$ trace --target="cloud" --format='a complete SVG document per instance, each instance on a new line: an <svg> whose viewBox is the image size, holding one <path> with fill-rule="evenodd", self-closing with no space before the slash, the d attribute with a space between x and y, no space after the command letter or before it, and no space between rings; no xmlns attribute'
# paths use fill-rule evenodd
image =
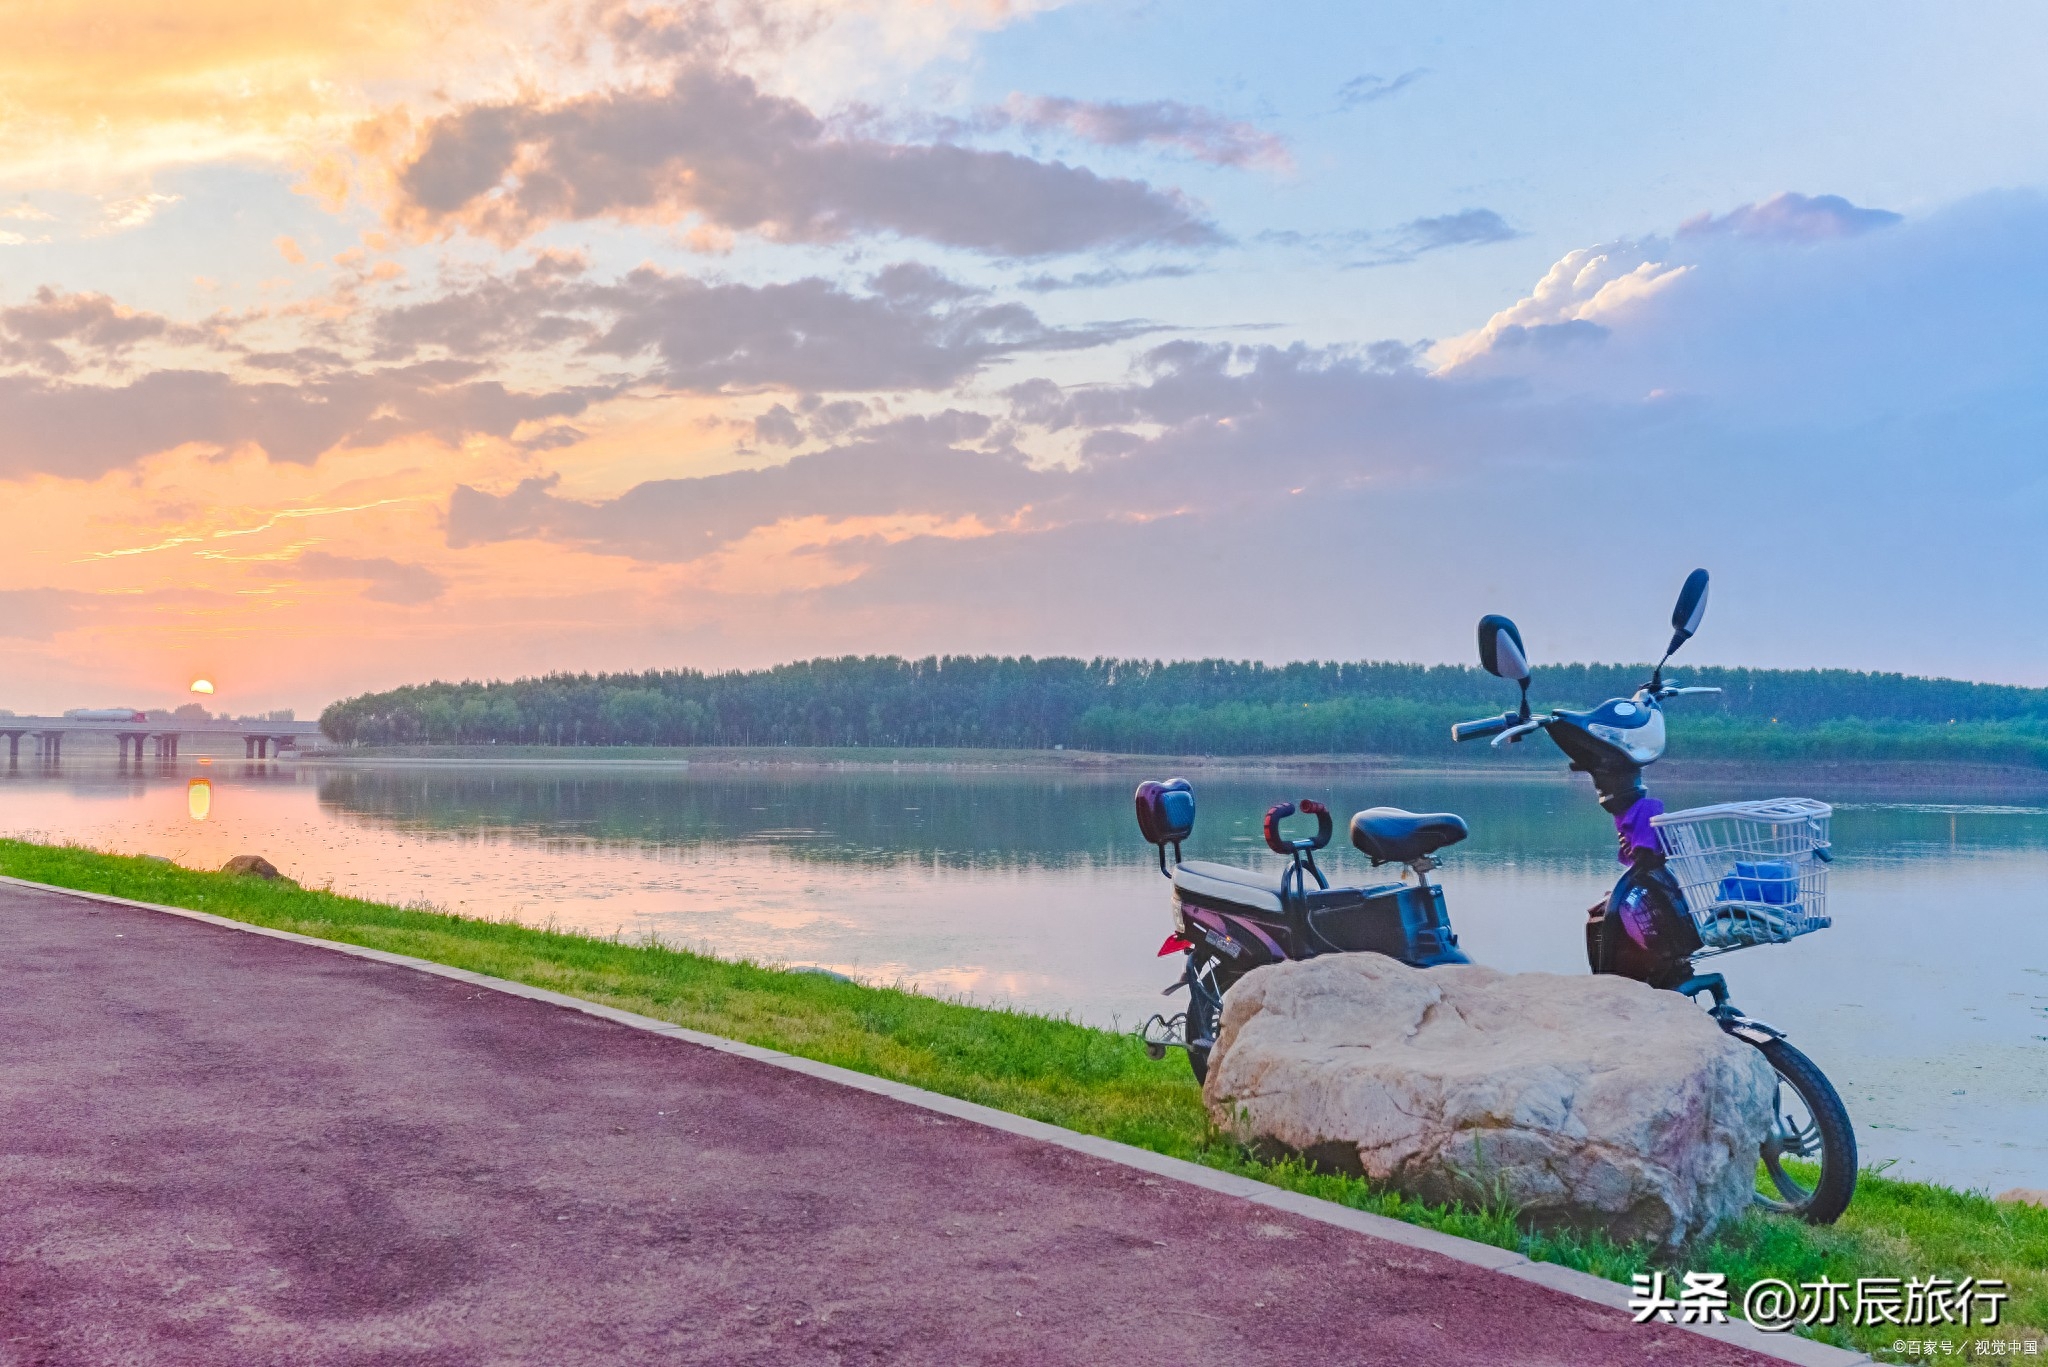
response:
<svg viewBox="0 0 2048 1367"><path fill-rule="evenodd" d="M395 360L437 347L452 356L479 359L566 344L579 355L632 363L652 359L643 378L678 390L700 392L773 386L814 391L938 389L958 383L996 359L1024 353L1084 349L1135 336L1145 325L1116 323L1080 328L1052 328L1021 304L997 302L926 266L904 262L875 272L860 292L818 277L767 285L717 283L644 266L610 285L587 281L579 261L548 257L509 277L487 276L425 303L390 309L374 322L380 356Z"/></svg>
<svg viewBox="0 0 2048 1367"><path fill-rule="evenodd" d="M470 103L519 87L587 89L594 74L631 78L678 59L716 60L752 71L794 73L812 99L833 103L906 75L934 58L960 55L974 37L1054 6L1059 0L667 0L363 0L322 7L264 5L241 0L51 0L9 10L0 69L8 116L0 122L0 181L134 197L156 170L205 164L290 166L305 172L303 187L332 202L347 191L343 151L365 112L396 102Z"/></svg>
<svg viewBox="0 0 2048 1367"><path fill-rule="evenodd" d="M382 308L364 304L342 321L324 320L301 332L329 344L248 350L249 337L275 338L278 320L266 314L210 319L203 328L125 307L105 295L42 291L0 314L0 416L0 479L39 471L86 479L187 442L226 449L252 443L274 460L306 464L328 452L424 435L452 445L479 434L513 441L533 452L581 441L583 433L560 422L630 388L706 393L779 388L809 394L946 390L1007 357L1092 348L1136 337L1152 325L1126 322L1055 328L1022 304L1001 301L919 263L900 263L875 270L857 287L813 277L767 285L716 282L644 267L612 281L592 280L581 257L546 252L517 272L469 274L435 298ZM859 400L812 400L802 412L803 431L820 440L839 439L867 414ZM518 388L491 372L572 374L580 365L588 379L539 389ZM165 364L164 348L204 347L201 365ZM787 445L790 430L769 417L758 438Z"/></svg>
<svg viewBox="0 0 2048 1367"><path fill-rule="evenodd" d="M94 293L64 293L45 285L26 303L0 309L0 363L28 367L54 375L71 373L81 365L74 352L81 352L94 362L115 360L143 342L159 340L187 342L203 341L205 334L197 328L177 325L158 315L129 309L105 295Z"/></svg>
<svg viewBox="0 0 2048 1367"><path fill-rule="evenodd" d="M805 434L793 413L785 405L777 404L753 420L754 440L765 444L792 447L802 444Z"/></svg>
<svg viewBox="0 0 2048 1367"><path fill-rule="evenodd" d="M1513 335L1516 346L1533 331L1563 325L1589 324L1598 327L1604 317L1628 311L1681 281L1691 266L1649 258L1661 254L1656 243L1622 242L1595 248L1574 249L1555 263L1537 283L1529 295L1494 315L1476 331L1441 345L1438 358L1447 368L1465 364L1488 353L1501 338Z"/></svg>
<svg viewBox="0 0 2048 1367"><path fill-rule="evenodd" d="M9 13L8 42L0 50L0 88L8 91L9 118L0 127L0 170L10 182L30 181L75 191L102 182L126 183L158 167L224 159L284 159L327 125L354 103L352 87L416 75L446 79L460 71L496 6L473 1L367 0L350 6L291 10L217 0L56 0ZM163 205L164 196L128 190L106 210L106 227L131 226Z"/></svg>
<svg viewBox="0 0 2048 1367"><path fill-rule="evenodd" d="M1019 96L1009 100L1003 112L1016 124L1033 129L1059 128L1098 145L1124 147L1145 145L1172 148L1211 165L1287 169L1293 163L1284 138L1246 122L1231 120L1204 108L1168 100L1133 103Z"/></svg>
<svg viewBox="0 0 2048 1367"><path fill-rule="evenodd" d="M1428 410L1446 434L1499 407L1499 396L1485 387L1450 386L1412 370L1389 372L1370 358L1342 351L1175 342L1152 350L1130 383L1062 390L1041 379L1011 390L1011 421L1053 432L1079 432L1083 460L1076 466L1033 465L985 415L956 411L858 428L843 444L766 469L644 483L615 499L590 502L560 498L551 479L527 480L505 495L458 487L448 511L448 544L460 548L509 539L539 539L662 563L690 563L770 526L806 518L967 518L1015 533L1081 523L1109 523L1289 498L1288 487L1304 480L1349 487L1375 473L1406 471L1417 457L1391 436ZM797 413L770 410L779 431L797 432ZM1267 456L1285 450L1284 472Z"/></svg>
<svg viewBox="0 0 2048 1367"><path fill-rule="evenodd" d="M794 448L811 439L833 441L856 429L870 413L869 405L850 399L826 402L815 394L803 396L794 412L783 404L776 404L753 421L755 439L765 444Z"/></svg>
<svg viewBox="0 0 2048 1367"><path fill-rule="evenodd" d="M1860 207L1837 195L1808 196L1792 192L1783 192L1761 202L1742 205L1719 217L1704 213L1686 221L1678 229L1679 238L1729 236L1788 242L1811 242L1848 237L1901 223L1904 216L1890 211Z"/></svg>
<svg viewBox="0 0 2048 1367"><path fill-rule="evenodd" d="M942 143L910 144L832 134L815 114L793 99L764 92L747 76L703 64L681 69L663 88L615 90L551 102L535 97L515 102L477 103L433 119L413 137L388 128L371 129L367 145L391 162L393 221L424 237L463 229L509 245L558 222L597 219L674 223L693 218L718 230L755 232L789 242L832 242L863 234L892 234L998 256L1026 258L1145 245L1205 246L1221 237L1183 198L1134 180L1106 178L1080 167Z"/></svg>
<svg viewBox="0 0 2048 1367"><path fill-rule="evenodd" d="M1041 273L1017 281L1017 287L1031 293L1045 293L1077 289L1097 289L1154 279L1169 279L1186 278L1197 273L1195 266L1161 264L1136 270L1109 268L1063 276Z"/></svg>
<svg viewBox="0 0 2048 1367"><path fill-rule="evenodd" d="M1049 327L1021 305L892 291L884 281L868 295L854 295L819 278L763 287L717 286L643 270L625 282L630 304L590 346L592 350L628 358L648 350L659 358L658 377L675 388L697 390L768 384L819 390L939 389L958 382L996 358L1024 352L1088 348L1133 334L1133 325L1063 330Z"/></svg>
<svg viewBox="0 0 2048 1367"><path fill-rule="evenodd" d="M1413 68L1388 79L1369 73L1360 75L1345 82L1337 91L1337 101L1340 109L1349 110L1393 96L1428 74L1428 68Z"/></svg>
<svg viewBox="0 0 2048 1367"><path fill-rule="evenodd" d="M1496 211L1481 206L1447 214L1414 218L1392 229L1357 229L1311 233L1289 230L1263 230L1258 236L1259 242L1282 248L1306 250L1331 259L1345 268L1373 268L1407 263L1426 253L1463 247L1488 245L1526 236Z"/></svg>
<svg viewBox="0 0 2048 1367"><path fill-rule="evenodd" d="M1466 659L1471 621L1485 610L1516 614L1544 660L1605 655L1629 622L1650 651L1676 583L1697 563L1716 573L1716 612L1694 658L1950 670L2038 678L2029 636L2010 632L2008 596L1985 587L2035 584L2048 570L2037 529L2048 502L2038 454L2048 442L2048 340L2037 327L2048 204L2032 194L1988 197L1808 251L1736 235L1570 252L1469 364L1429 372L1360 350L1166 343L1115 384L1013 384L998 426L952 417L952 429L864 427L835 447L764 471L647 483L615 499L572 500L539 483L498 495L459 489L449 509L450 543L472 550L499 538L528 539L665 567L686 584L801 525L813 556L833 566L808 587L749 590L735 573L715 600L679 591L675 611L746 639L757 658L863 648ZM1275 611L1273 565L1285 562L1288 584L1335 613ZM890 518L905 534L870 534Z"/></svg>
<svg viewBox="0 0 2048 1367"><path fill-rule="evenodd" d="M1745 423L1880 424L1951 405L1960 417L1981 401L2014 403L2048 363L2048 343L2037 327L2039 300L2048 293L2037 242L2048 238L2048 201L2030 192L1979 196L1934 213L1848 236L1807 237L1717 232L1613 244L1566 254L1527 296L1473 334L1443 345L1437 359L1473 375L1512 377L1553 397L1582 396L1615 403L1709 403L1741 414ZM1597 344L1559 346L1495 345L1513 324L1531 328L1574 321L1594 322L1605 332Z"/></svg>
<svg viewBox="0 0 2048 1367"><path fill-rule="evenodd" d="M460 485L450 499L447 544L456 549L505 540L542 539L650 562L685 563L705 557L758 529L797 518L821 517L840 520L879 516L1007 516L1061 477L1033 470L1014 450L980 450L961 445L987 436L993 424L983 415L952 411L898 421L864 434L851 444L763 469L643 483L615 499L592 503L561 498L551 477L526 480L503 496Z"/></svg>
<svg viewBox="0 0 2048 1367"><path fill-rule="evenodd" d="M1448 215L1418 218L1405 224L1398 230L1397 239L1407 251L1419 253L1451 247L1488 244L1511 240L1521 235L1494 210L1475 208Z"/></svg>
<svg viewBox="0 0 2048 1367"><path fill-rule="evenodd" d="M313 550L302 553L291 563L295 572L304 579L364 582L367 586L362 596L370 600L401 605L418 605L440 598L446 589L445 579L423 566L404 563L385 557L352 557Z"/></svg>
<svg viewBox="0 0 2048 1367"><path fill-rule="evenodd" d="M87 479L188 442L228 449L252 443L273 460L306 464L337 448L372 445L411 435L429 435L452 445L471 435L509 436L522 422L577 414L597 395L587 390L528 393L473 376L475 368L441 362L346 373L293 383L248 383L215 371L155 370L125 383L79 384L19 375L0 378L0 479L40 473Z"/></svg>
<svg viewBox="0 0 2048 1367"><path fill-rule="evenodd" d="M92 235L103 235L121 232L142 226L152 220L160 211L181 201L181 195L147 192L142 194L109 200L103 204L100 221L92 231Z"/></svg>

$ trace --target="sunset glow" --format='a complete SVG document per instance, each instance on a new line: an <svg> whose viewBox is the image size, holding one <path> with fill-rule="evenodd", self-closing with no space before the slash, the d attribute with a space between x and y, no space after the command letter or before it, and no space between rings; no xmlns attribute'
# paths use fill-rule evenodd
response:
<svg viewBox="0 0 2048 1367"><path fill-rule="evenodd" d="M1891 6L1853 54L1833 45L1841 9L1724 11L1709 42L1683 13L1591 4L1569 24L1498 6L1447 48L1435 17L1401 8L989 0L465 0L290 8L231 0L113 0L10 11L0 85L0 630L12 669L3 706L26 712L102 695L175 703L175 677L231 677L238 710L299 709L409 681L587 670L749 666L850 652L1465 659L1471 619L1545 577L1545 650L1577 658L1631 658L1646 647L1617 635L1693 564L1714 564L1721 661L1915 670L2039 684L2048 669L1973 586L2037 578L2039 402L2048 110L2026 65L2048 18L2024 6L1951 15ZM1639 585L1606 574L1604 527L1658 519ZM1827 585L1828 612L1788 613L1788 584ZM1967 58L1975 79L1929 84L1917 71ZM1968 536L1926 535L1931 505Z"/></svg>

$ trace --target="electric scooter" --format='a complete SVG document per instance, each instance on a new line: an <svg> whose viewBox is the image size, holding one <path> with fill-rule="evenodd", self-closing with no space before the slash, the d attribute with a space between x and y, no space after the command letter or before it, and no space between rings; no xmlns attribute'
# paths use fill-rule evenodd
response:
<svg viewBox="0 0 2048 1367"><path fill-rule="evenodd" d="M1781 943L1832 925L1826 906L1831 807L1813 799L1781 798L1670 812L1643 787L1642 774L1666 749L1664 702L1720 690L1667 683L1663 666L1697 632L1706 608L1709 575L1699 568L1685 580L1671 619L1673 636L1649 680L1629 698L1610 699L1590 711L1532 714L1528 700L1531 670L1519 630L1506 616L1482 617L1478 632L1481 667L1520 686L1518 710L1452 726L1454 742L1490 738L1495 749L1543 732L1565 753L1572 771L1588 774L1602 808L1613 818L1626 871L1607 897L1590 909L1585 929L1589 967L1710 1001L1709 1013L1725 1032L1759 1049L1778 1075L1778 1096L1760 1155L1773 1192L1759 1192L1759 1204L1820 1224L1833 1223L1847 1208L1858 1180L1855 1136L1845 1108L1825 1075L1777 1029L1742 1013L1732 1002L1723 974L1697 972L1695 960L1756 945Z"/></svg>
<svg viewBox="0 0 2048 1367"><path fill-rule="evenodd" d="M1420 815L1385 807L1358 813L1351 822L1351 840L1374 864L1401 863L1417 876L1413 887L1398 883L1333 888L1314 858L1331 840L1335 824L1327 806L1310 798L1271 807L1262 822L1266 845L1289 861L1277 879L1261 871L1205 861L1181 861L1180 846L1193 831L1195 798L1186 779L1140 785L1135 798L1141 833L1158 848L1160 871L1173 881L1175 930L1160 948L1159 955L1185 954L1184 974L1166 993L1187 989L1190 1001L1184 1014L1151 1017L1141 1033L1155 1058L1171 1047L1184 1048L1197 1081L1204 1080L1226 990L1252 969L1276 962L1347 952L1380 952L1419 967L1469 962L1451 928L1442 890L1428 881L1436 851L1467 838L1463 818L1447 813ZM1288 836L1280 824L1297 814L1314 818L1318 829L1310 836ZM1167 846L1173 848L1174 866L1166 867Z"/></svg>
<svg viewBox="0 0 2048 1367"><path fill-rule="evenodd" d="M1818 1224L1833 1223L1848 1206L1856 1183L1856 1145L1847 1112L1826 1076L1776 1029L1736 1009L1722 974L1696 972L1695 960L1752 945L1783 942L1832 924L1825 908L1831 808L1810 799L1779 799L1669 812L1643 788L1642 772L1667 746L1663 703L1678 697L1720 691L1666 683L1663 665L1698 629L1706 604L1708 575L1700 569L1687 578L1673 615L1671 643L1646 684L1628 699L1610 699L1591 711L1533 714L1528 703L1530 664L1518 630L1506 617L1487 616L1478 629L1482 667L1521 686L1518 710L1453 726L1454 742L1490 738L1496 748L1543 732L1593 784L1599 801L1615 822L1626 872L1589 914L1585 932L1589 968L1710 1001L1709 1014L1724 1031L1761 1051L1778 1076L1778 1097L1760 1155L1769 1189L1759 1186L1758 1204ZM1159 951L1185 955L1183 976L1166 992L1189 991L1185 1013L1150 1018L1142 1033L1153 1056L1184 1047L1198 1081L1204 1078L1226 990L1255 966L1331 952L1380 952L1419 967L1467 961L1451 929L1442 890L1428 880L1437 852L1466 838L1467 826L1458 816L1373 808L1353 816L1351 842L1375 865L1404 864L1417 882L1333 890L1313 859L1334 832L1328 808L1311 800L1280 804L1266 814L1266 844L1290 861L1277 881L1257 871L1179 858L1196 815L1192 788L1180 779L1142 785L1135 796L1141 833L1158 848L1160 868L1173 882L1175 930ZM1287 838L1278 824L1298 812L1317 818L1315 836Z"/></svg>

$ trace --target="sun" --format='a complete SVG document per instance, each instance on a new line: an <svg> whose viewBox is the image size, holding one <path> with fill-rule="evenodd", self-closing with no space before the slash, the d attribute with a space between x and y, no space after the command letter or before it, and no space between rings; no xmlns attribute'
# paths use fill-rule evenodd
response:
<svg viewBox="0 0 2048 1367"><path fill-rule="evenodd" d="M211 695L216 691L213 683L206 679L202 678L192 682L190 686L190 693Z"/></svg>

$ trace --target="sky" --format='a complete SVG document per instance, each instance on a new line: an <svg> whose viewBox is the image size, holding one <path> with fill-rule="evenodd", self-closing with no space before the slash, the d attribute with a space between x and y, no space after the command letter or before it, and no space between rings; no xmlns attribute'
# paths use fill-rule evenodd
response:
<svg viewBox="0 0 2048 1367"><path fill-rule="evenodd" d="M383 0L305 8L226 0L53 0L11 13L0 61L0 708L166 705L206 676L225 710L298 709L405 682L602 670L751 667L821 655L961 653L1467 661L1481 613L1515 616L1536 660L1648 658L1687 570L1715 575L1698 662L1880 669L2042 685L2048 317L2048 11L2032 4L1287 4L1094 0Z"/></svg>

